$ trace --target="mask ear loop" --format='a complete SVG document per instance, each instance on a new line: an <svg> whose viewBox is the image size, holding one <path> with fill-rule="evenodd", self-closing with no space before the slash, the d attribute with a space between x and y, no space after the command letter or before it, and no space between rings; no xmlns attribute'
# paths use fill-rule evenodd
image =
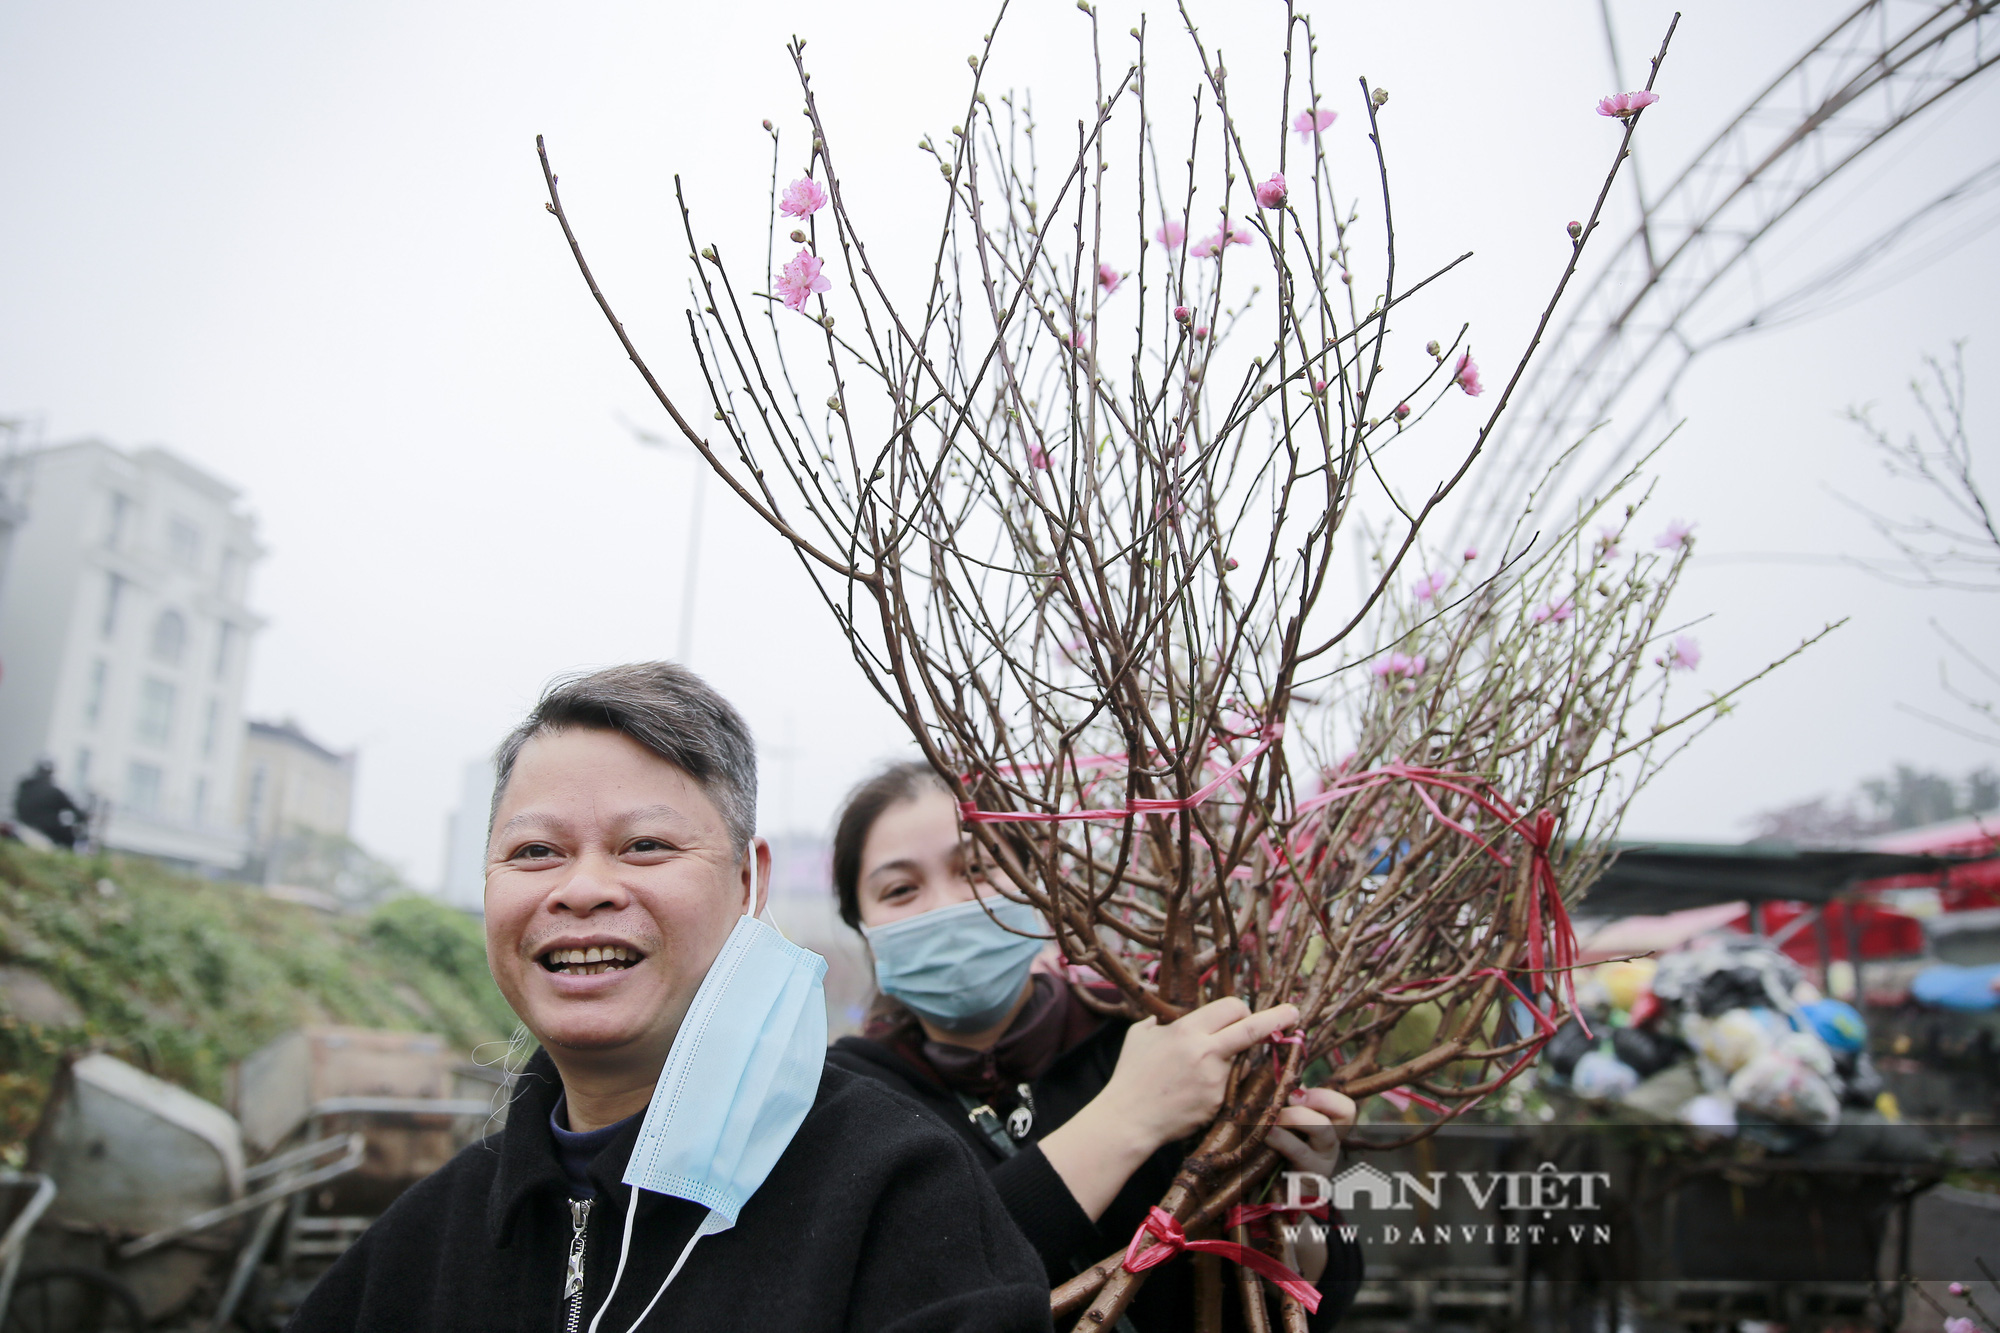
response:
<svg viewBox="0 0 2000 1333"><path fill-rule="evenodd" d="M620 1245L619 1255L611 1288L588 1327L587 1333L597 1333L598 1326L608 1309L622 1280L627 1264L639 1200L639 1186L630 1186L630 1197ZM715 1215L710 1210L686 1244L658 1290L626 1333L635 1333L685 1264L697 1242L706 1235L712 1234L709 1227Z"/></svg>
<svg viewBox="0 0 2000 1333"><path fill-rule="evenodd" d="M751 918L758 917L758 881L757 860L755 856L755 844L754 839L746 843L746 862L750 879L748 906L744 915ZM765 896L768 907L768 883Z"/></svg>

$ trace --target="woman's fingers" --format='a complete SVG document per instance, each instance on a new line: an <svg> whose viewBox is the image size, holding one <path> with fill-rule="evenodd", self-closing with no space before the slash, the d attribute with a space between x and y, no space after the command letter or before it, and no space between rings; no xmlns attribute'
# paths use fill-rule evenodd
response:
<svg viewBox="0 0 2000 1333"><path fill-rule="evenodd" d="M1213 1049L1222 1054L1233 1055L1265 1040L1273 1034L1296 1024L1299 1015L1295 1005L1282 1004L1243 1017L1215 1033Z"/></svg>
<svg viewBox="0 0 2000 1333"><path fill-rule="evenodd" d="M1296 1089L1292 1095L1292 1105L1286 1109L1308 1109L1317 1113L1332 1123L1339 1125L1351 1125L1356 1121L1357 1109L1353 1100L1340 1092L1324 1088ZM1281 1112L1280 1123L1286 1123Z"/></svg>
<svg viewBox="0 0 2000 1333"><path fill-rule="evenodd" d="M1177 1020L1174 1026L1183 1026L1188 1030L1205 1034L1214 1034L1247 1017L1251 1011L1243 1001L1234 997L1224 997L1194 1010Z"/></svg>
<svg viewBox="0 0 2000 1333"><path fill-rule="evenodd" d="M1295 1169L1302 1171L1315 1171L1321 1156L1290 1130L1274 1127L1266 1132L1265 1143L1288 1160Z"/></svg>

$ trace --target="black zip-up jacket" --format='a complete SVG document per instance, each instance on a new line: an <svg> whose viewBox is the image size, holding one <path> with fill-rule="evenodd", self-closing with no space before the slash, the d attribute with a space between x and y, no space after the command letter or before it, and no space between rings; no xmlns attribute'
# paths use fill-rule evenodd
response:
<svg viewBox="0 0 2000 1333"><path fill-rule="evenodd" d="M972 1151L919 1108L876 1082L827 1067L812 1110L732 1229L702 1239L642 1325L647 1330L785 1330L789 1333L1034 1333L1051 1329L1043 1267L1007 1216ZM576 1333L586 1328L610 1292L630 1190L620 1180L638 1134L640 1116L604 1148L589 1169L597 1197L586 1206L573 1205L548 1124L562 1085L551 1060L539 1051L523 1073L503 1132L469 1148L400 1197L331 1268L290 1320L289 1333L329 1333L333 1330ZM597 1333L625 1333L640 1316L705 1214L698 1204L641 1191L628 1267ZM581 1288L568 1281L574 1250L581 1253Z"/></svg>
<svg viewBox="0 0 2000 1333"><path fill-rule="evenodd" d="M1031 1085L1032 1125L1017 1151L1007 1156L968 1115L958 1096L924 1067L883 1042L852 1036L839 1039L830 1050L829 1065L881 1081L947 1120L983 1162L1008 1212L1040 1255L1052 1287L1125 1246L1173 1181L1189 1143L1166 1144L1135 1172L1096 1223L1086 1215L1039 1147L1039 1140L1072 1118L1106 1086L1116 1065L1127 1025L1113 1019L1063 1054ZM1195 1326L1192 1268L1185 1255L1151 1270L1128 1311L1137 1333L1191 1333ZM1328 1240L1328 1263L1317 1284L1323 1300L1308 1325L1316 1333L1330 1331L1353 1301L1364 1274L1360 1246L1340 1240L1336 1231ZM1234 1272L1226 1271L1223 1306L1224 1328L1242 1328Z"/></svg>

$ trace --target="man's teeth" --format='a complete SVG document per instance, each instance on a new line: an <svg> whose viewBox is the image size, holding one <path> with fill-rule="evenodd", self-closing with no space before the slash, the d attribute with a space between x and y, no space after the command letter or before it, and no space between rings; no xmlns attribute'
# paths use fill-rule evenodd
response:
<svg viewBox="0 0 2000 1333"><path fill-rule="evenodd" d="M617 946L553 950L546 956L550 969L573 975L591 975L632 965L641 957L636 951Z"/></svg>

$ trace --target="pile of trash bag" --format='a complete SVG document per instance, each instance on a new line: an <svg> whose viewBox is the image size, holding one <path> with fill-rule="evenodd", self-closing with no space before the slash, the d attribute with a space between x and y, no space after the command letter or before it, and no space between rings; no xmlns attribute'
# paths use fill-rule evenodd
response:
<svg viewBox="0 0 2000 1333"><path fill-rule="evenodd" d="M1868 1056L1866 1023L1850 1004L1822 996L1792 959L1754 937L1727 938L1661 958L1609 962L1578 976L1577 993L1583 1020L1571 1019L1553 1035L1541 1054L1541 1080L1591 1102L1620 1105L1647 1117L1728 1134L1748 1124L1810 1128L1834 1126L1848 1113L1876 1111L1893 1120L1894 1106Z"/></svg>

